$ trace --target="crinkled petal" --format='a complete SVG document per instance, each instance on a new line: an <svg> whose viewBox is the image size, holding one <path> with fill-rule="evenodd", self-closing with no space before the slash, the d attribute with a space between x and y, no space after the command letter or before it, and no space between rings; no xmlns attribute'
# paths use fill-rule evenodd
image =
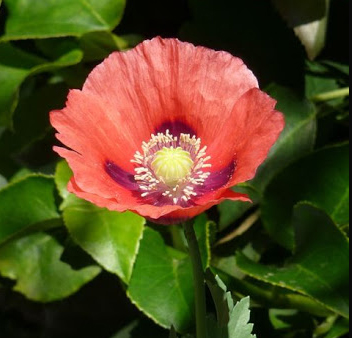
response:
<svg viewBox="0 0 352 338"><path fill-rule="evenodd" d="M189 43L181 42L176 39L167 39L156 38L146 41L129 51L123 53L117 52L112 54L101 64L96 67L89 76L82 91L98 97L107 109L119 112L116 117L123 128L123 135L136 141L140 148L142 141L148 141L151 134L160 130L165 124L174 122L183 123L186 127L184 131L193 130L197 133L197 137L204 138L204 145L211 141L218 132L218 126L222 125L223 119L228 119L235 103L244 93L250 89L258 86L257 80L250 70L244 65L242 60L233 56L226 52L218 52L202 47L196 47Z"/></svg>

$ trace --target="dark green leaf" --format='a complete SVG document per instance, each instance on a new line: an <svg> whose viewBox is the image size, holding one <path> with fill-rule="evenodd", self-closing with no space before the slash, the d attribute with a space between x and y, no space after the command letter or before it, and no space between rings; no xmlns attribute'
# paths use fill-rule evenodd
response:
<svg viewBox="0 0 352 338"><path fill-rule="evenodd" d="M50 0L42 2L36 2L35 6L31 0L6 0L4 1L9 13L5 27L5 33L2 39L7 40L30 39L70 36L79 36L88 32L103 31L109 31L116 27L121 19L125 5L125 0L80 0L76 1L64 0Z"/></svg>
<svg viewBox="0 0 352 338"><path fill-rule="evenodd" d="M259 191L263 191L266 186L276 174L290 163L312 151L315 143L316 135L316 117L314 105L305 99L301 98L292 91L286 88L275 85L271 85L267 90L268 94L277 100L277 104L276 109L284 113L286 126L279 139L272 148L266 160L259 169L254 179L250 184L257 188Z"/></svg>
<svg viewBox="0 0 352 338"><path fill-rule="evenodd" d="M48 302L61 299L70 295L75 292L83 285L91 280L100 272L100 268L93 266L76 271L72 269L69 265L60 261L60 257L64 249L51 237L43 233L37 233L17 240L10 243L0 249L0 272L2 276L10 278L17 281L14 290L22 293L28 298L35 301Z"/></svg>
<svg viewBox="0 0 352 338"><path fill-rule="evenodd" d="M83 55L80 50L74 49L62 55L53 62L48 62L48 61L14 47L9 43L0 43L0 79L2 94L0 97L0 125L8 126L12 126L12 115L17 105L19 87L25 79L30 75L76 64L81 61Z"/></svg>
<svg viewBox="0 0 352 338"><path fill-rule="evenodd" d="M134 304L149 317L165 328L170 328L172 324L178 332L185 332L189 327L193 320L194 312L193 284L191 264L187 255L167 247L159 233L149 228L146 228L140 246L139 252L137 257L128 289L128 295Z"/></svg>
<svg viewBox="0 0 352 338"><path fill-rule="evenodd" d="M53 84L36 87L35 91L27 90L27 85L23 90L17 108L16 108L13 121L14 131L7 129L0 137L0 172L9 177L24 163L32 168L37 167L37 163L40 165L47 163L48 160L54 159L54 154L52 150L52 141L44 144L40 151L34 151L33 156L24 158L23 154L39 143L48 135L50 135L51 131L48 112L54 109L60 109L64 106L67 95L68 88L62 83Z"/></svg>
<svg viewBox="0 0 352 338"><path fill-rule="evenodd" d="M347 239L330 218L322 211L306 203L302 203L297 206L294 211L293 223L296 236L296 244L295 253L292 259L282 268L261 265L250 260L241 253L237 253L237 264L242 271L257 279L295 291L313 298L331 310L345 317L349 317L349 278L348 274L349 268L349 247Z"/></svg>
<svg viewBox="0 0 352 338"><path fill-rule="evenodd" d="M165 330L160 327L147 318L145 317L134 321L125 327L112 337L110 338L139 338L143 337L144 338L166 338L170 336L168 330Z"/></svg>
<svg viewBox="0 0 352 338"><path fill-rule="evenodd" d="M301 312L312 314L315 316L324 317L332 315L333 313L320 303L311 298L293 291L277 286L256 280L252 279L245 279L245 274L244 274L238 278L223 273L221 267L218 271L228 287L237 294L244 295L249 295L254 302L261 305L266 308L287 309L298 310ZM240 269L236 266L238 270Z"/></svg>
<svg viewBox="0 0 352 338"><path fill-rule="evenodd" d="M173 326L172 325L170 332L169 338L177 338L177 335L175 330Z"/></svg>
<svg viewBox="0 0 352 338"><path fill-rule="evenodd" d="M118 275L125 283L129 282L143 232L145 221L142 217L130 212L121 213L97 207L90 203L72 196L69 197L75 200L65 208L63 213L64 221L74 241L78 244L88 253L101 265L107 270Z"/></svg>
<svg viewBox="0 0 352 338"><path fill-rule="evenodd" d="M320 150L304 158L293 164L281 172L270 184L265 191L262 203L262 219L267 230L274 239L284 246L291 249L293 245L293 229L290 223L293 206L300 201L309 201L313 203L326 211L336 223L340 226L344 225L349 222L349 144L342 144L344 145L335 146Z"/></svg>
<svg viewBox="0 0 352 338"><path fill-rule="evenodd" d="M261 195L267 185L277 173L289 164L305 154L309 153L314 147L316 136L316 116L314 106L308 101L298 96L294 92L287 88L273 84L267 88L267 92L278 101L276 109L284 113L286 126L279 139L272 148L266 160L259 168L255 178L248 183L235 187L235 190L249 195L254 203L258 203L262 199ZM235 221L245 213L254 204L241 202L225 201L219 206L220 218L219 226L222 230Z"/></svg>
<svg viewBox="0 0 352 338"><path fill-rule="evenodd" d="M54 180L50 177L39 175L31 175L13 183L9 184L0 190L0 244L17 235L28 231L40 229L40 223L44 228L51 227L45 221L59 219L54 199Z"/></svg>
<svg viewBox="0 0 352 338"><path fill-rule="evenodd" d="M105 58L112 52L119 50L125 50L133 47L137 44L142 41L142 37L135 35L118 36L110 32L103 31L105 32L94 32L83 35L79 41L80 46L84 53L84 61L93 61L100 60Z"/></svg>

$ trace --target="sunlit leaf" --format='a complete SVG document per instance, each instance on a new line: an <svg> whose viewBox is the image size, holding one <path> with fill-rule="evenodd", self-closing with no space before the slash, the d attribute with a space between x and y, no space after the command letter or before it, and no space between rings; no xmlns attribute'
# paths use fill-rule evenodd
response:
<svg viewBox="0 0 352 338"><path fill-rule="evenodd" d="M128 295L133 303L142 311L160 325L166 328L170 328L172 324L178 332L183 332L188 329L193 321L194 311L193 284L191 264L187 255L166 246L162 238L159 233L147 227L144 232L128 289Z"/></svg>
<svg viewBox="0 0 352 338"><path fill-rule="evenodd" d="M87 267L77 271L73 270L69 265L60 261L60 257L64 249L51 237L43 233L37 233L14 241L0 248L0 275L17 281L13 289L24 294L28 298L35 301L48 302L61 299L70 295L92 279L100 272L100 268L95 266Z"/></svg>
<svg viewBox="0 0 352 338"><path fill-rule="evenodd" d="M121 19L125 5L125 0L80 0L76 1L64 0L33 1L27 0L5 0L4 3L8 10L9 14L5 26L5 33L2 39L7 40L29 39L55 37L70 36L79 36L85 33L97 31L109 31L116 27Z"/></svg>
<svg viewBox="0 0 352 338"><path fill-rule="evenodd" d="M241 253L237 253L237 264L242 271L257 279L295 291L313 298L331 310L345 317L349 317L349 245L345 236L325 213L309 204L305 203L301 203L295 208L293 222L296 238L295 254L291 260L283 267L266 266L252 261Z"/></svg>
<svg viewBox="0 0 352 338"><path fill-rule="evenodd" d="M138 215L130 212L121 213L97 207L90 203L72 196L75 201L65 208L63 215L65 224L75 242L79 245L97 261L102 266L107 270L118 275L125 283L129 282L141 239L145 223L145 219Z"/></svg>

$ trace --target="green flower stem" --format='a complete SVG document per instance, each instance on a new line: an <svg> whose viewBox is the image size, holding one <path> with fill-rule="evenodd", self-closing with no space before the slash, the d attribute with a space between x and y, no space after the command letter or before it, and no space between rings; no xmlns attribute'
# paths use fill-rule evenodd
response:
<svg viewBox="0 0 352 338"><path fill-rule="evenodd" d="M315 102L321 102L330 100L340 98L347 96L349 96L349 87L345 87L347 88L342 88L340 89L327 92L316 95L312 97L312 100Z"/></svg>
<svg viewBox="0 0 352 338"><path fill-rule="evenodd" d="M191 259L193 271L193 275L195 295L195 302L196 324L196 338L206 338L206 311L205 288L205 281L202 263L198 244L192 221L187 222L183 223L184 232L186 237L189 249L189 254Z"/></svg>

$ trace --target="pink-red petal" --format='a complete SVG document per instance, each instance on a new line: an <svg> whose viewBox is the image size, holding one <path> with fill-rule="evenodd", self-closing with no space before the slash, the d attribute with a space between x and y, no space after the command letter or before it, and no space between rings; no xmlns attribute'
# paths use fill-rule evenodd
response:
<svg viewBox="0 0 352 338"><path fill-rule="evenodd" d="M244 64L242 60L224 52L218 52L202 47L196 47L189 43L181 42L176 39L167 39L155 38L144 42L135 48L124 53L113 53L101 64L94 69L87 79L82 91L98 97L104 106L119 112L117 118L126 137L135 139L140 144L150 138L150 134L156 131L165 122L181 121L196 131L198 137L205 138L205 144L216 135L223 120L228 118L236 101L248 90L258 86L257 80Z"/></svg>

